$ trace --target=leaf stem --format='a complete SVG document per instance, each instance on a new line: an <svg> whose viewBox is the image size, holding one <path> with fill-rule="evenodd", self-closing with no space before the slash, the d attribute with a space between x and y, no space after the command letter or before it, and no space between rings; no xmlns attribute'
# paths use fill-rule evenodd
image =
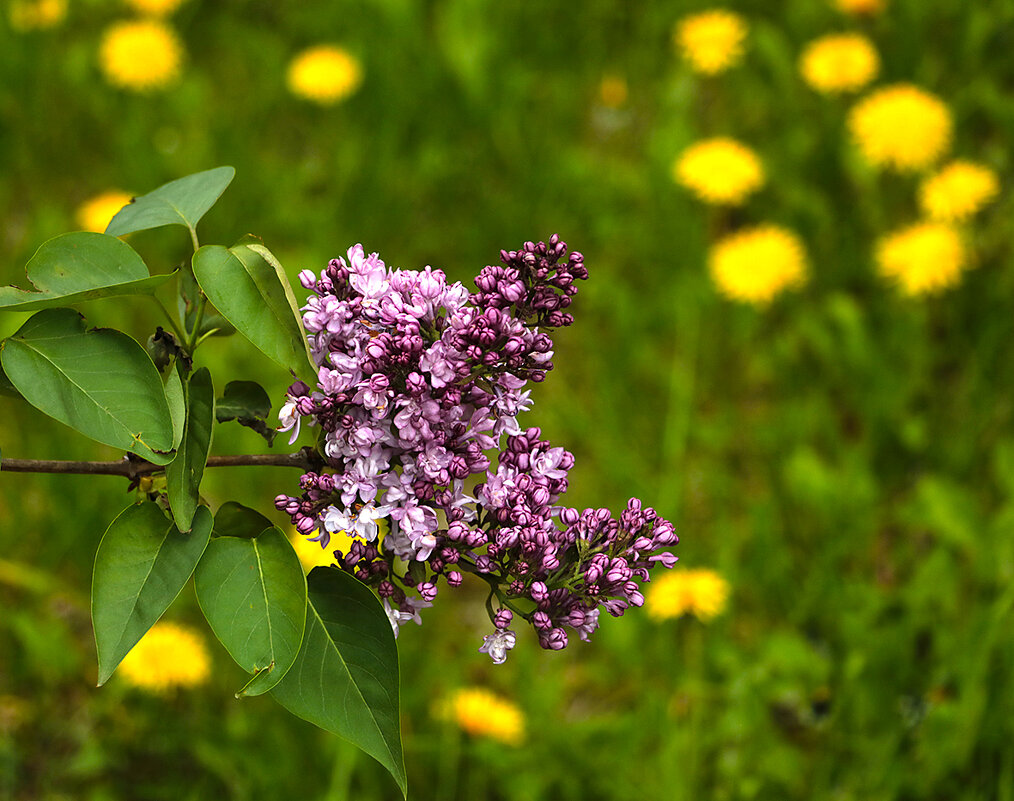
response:
<svg viewBox="0 0 1014 801"><path fill-rule="evenodd" d="M200 246L195 227L188 225L188 229L190 233L191 238L195 254L199 250Z"/></svg>
<svg viewBox="0 0 1014 801"><path fill-rule="evenodd" d="M175 319L160 299L153 295L149 295L162 311L179 343L185 343L187 338L183 333Z"/></svg>
<svg viewBox="0 0 1014 801"><path fill-rule="evenodd" d="M207 302L207 297L201 290L194 319L193 328L190 336L186 341L186 350L188 354L192 356L195 349L200 341L200 327L203 320Z"/></svg>

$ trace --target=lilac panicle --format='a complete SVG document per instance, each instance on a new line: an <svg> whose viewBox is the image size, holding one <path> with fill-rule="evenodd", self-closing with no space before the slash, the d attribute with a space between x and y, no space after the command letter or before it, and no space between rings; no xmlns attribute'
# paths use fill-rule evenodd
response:
<svg viewBox="0 0 1014 801"><path fill-rule="evenodd" d="M605 509L576 510L556 503L567 489L573 454L542 439L539 428L522 428L517 417L531 407L529 382L541 382L553 366L552 329L571 325L576 282L588 278L583 258L554 235L547 243L526 242L519 250L501 251L501 264L483 267L471 292L436 269L396 270L357 244L318 275L304 269L299 282L312 292L302 316L319 374L316 389L297 381L290 388L279 414L280 429L298 436L303 418L321 431L317 442L328 469L302 475L299 496L278 495L275 506L289 514L297 530L325 548L339 531L355 537L345 551L334 550L335 565L377 589L396 631L435 601L442 578L451 588L461 585L464 573L473 573L490 585L489 611L494 630L479 648L499 664L517 637L509 628L516 615L533 625L542 648L559 651L569 643L568 629L584 641L598 626L600 609L616 616L644 602L640 587L655 564L671 567L677 558L669 549L678 542L673 526L634 498L616 519Z"/></svg>

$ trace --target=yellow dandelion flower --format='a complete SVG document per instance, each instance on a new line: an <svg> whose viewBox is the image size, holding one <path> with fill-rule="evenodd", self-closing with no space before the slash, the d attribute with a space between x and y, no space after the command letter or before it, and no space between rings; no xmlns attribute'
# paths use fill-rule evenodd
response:
<svg viewBox="0 0 1014 801"><path fill-rule="evenodd" d="M897 84L880 89L859 102L850 112L849 125L852 135L865 159L874 166L892 168L903 171L928 167L945 153L950 145L952 133L952 119L948 108L939 98L913 85Z"/></svg>
<svg viewBox="0 0 1014 801"><path fill-rule="evenodd" d="M451 720L463 730L471 735L490 738L511 745L518 745L524 736L524 717L519 707L511 702L483 688L463 688L455 692L445 701L441 716Z"/></svg>
<svg viewBox="0 0 1014 801"><path fill-rule="evenodd" d="M995 198L999 191L999 181L996 173L987 167L966 161L954 161L923 182L919 194L920 205L927 216L935 220L946 221L958 221L972 216Z"/></svg>
<svg viewBox="0 0 1014 801"><path fill-rule="evenodd" d="M714 9L685 17L677 23L674 33L674 42L695 71L706 74L716 74L735 66L743 58L748 30L747 22L740 16L724 9Z"/></svg>
<svg viewBox="0 0 1014 801"><path fill-rule="evenodd" d="M309 573L316 566L329 566L335 563L332 552L337 549L348 552L348 545L352 542L353 538L347 536L343 531L332 536L327 548L322 548L319 542L311 542L307 537L300 534L293 528L289 534L289 539L297 555L305 573Z"/></svg>
<svg viewBox="0 0 1014 801"><path fill-rule="evenodd" d="M793 232L774 225L762 225L742 230L725 237L713 246L710 254L709 267L712 278L721 292L732 299L757 304L767 304L782 290L803 284L807 273L807 261L804 245Z"/></svg>
<svg viewBox="0 0 1014 801"><path fill-rule="evenodd" d="M673 176L676 181L689 189L703 201L713 204L738 205L764 184L765 177L760 160L753 151L744 145L730 138L714 138L695 143L682 152L673 164Z"/></svg>
<svg viewBox="0 0 1014 801"><path fill-rule="evenodd" d="M896 282L906 295L921 295L939 292L958 283L967 263L964 247L958 232L949 224L937 222L923 222L907 227L884 238L878 243L876 256L880 272L884 277Z"/></svg>
<svg viewBox="0 0 1014 801"><path fill-rule="evenodd" d="M886 5L885 0L833 0L835 6L842 12L855 15L880 13Z"/></svg>
<svg viewBox="0 0 1014 801"><path fill-rule="evenodd" d="M650 617L656 620L676 618L688 613L692 614L702 621L707 622L722 612L726 605L730 590L728 582L713 570L703 569L672 570L655 579L648 585L645 606Z"/></svg>
<svg viewBox="0 0 1014 801"><path fill-rule="evenodd" d="M103 37L100 49L100 65L109 83L120 88L141 92L163 88L175 81L179 75L183 54L181 44L172 29L163 23L155 20L137 20L116 23L109 27Z"/></svg>
<svg viewBox="0 0 1014 801"><path fill-rule="evenodd" d="M174 13L184 0L125 0L126 4L139 13L155 16L164 16Z"/></svg>
<svg viewBox="0 0 1014 801"><path fill-rule="evenodd" d="M177 687L193 687L205 682L210 674L210 659L203 640L193 629L171 622L159 622L154 625L131 650L120 664L118 671L125 681L138 688L158 693L167 692Z"/></svg>
<svg viewBox="0 0 1014 801"><path fill-rule="evenodd" d="M54 27L64 20L66 16L67 6L66 0L13 0L9 7L9 18L11 26L15 31L22 32L33 30L40 30Z"/></svg>
<svg viewBox="0 0 1014 801"><path fill-rule="evenodd" d="M132 201L132 195L119 190L110 190L92 198L82 204L76 211L76 220L80 229L85 231L104 232L114 215Z"/></svg>
<svg viewBox="0 0 1014 801"><path fill-rule="evenodd" d="M337 103L353 93L362 82L362 69L359 61L344 49L331 45L321 45L304 50L293 59L288 68L287 81L290 91L295 95L322 105L328 105Z"/></svg>
<svg viewBox="0 0 1014 801"><path fill-rule="evenodd" d="M810 43L804 50L800 59L800 70L805 82L820 93L841 93L859 90L875 78L879 69L879 57L871 42L866 37L856 34L827 35Z"/></svg>
<svg viewBox="0 0 1014 801"><path fill-rule="evenodd" d="M614 75L608 75L602 78L599 89L599 97L602 104L609 108L618 108L622 106L626 103L628 96L628 86L626 80L622 77Z"/></svg>

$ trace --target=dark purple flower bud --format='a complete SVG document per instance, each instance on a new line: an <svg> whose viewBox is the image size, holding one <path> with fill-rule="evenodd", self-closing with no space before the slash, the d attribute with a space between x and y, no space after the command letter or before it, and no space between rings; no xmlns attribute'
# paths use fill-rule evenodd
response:
<svg viewBox="0 0 1014 801"><path fill-rule="evenodd" d="M463 581L463 574L458 571L449 571L446 575L446 579L449 586L453 587L457 587L461 585Z"/></svg>
<svg viewBox="0 0 1014 801"><path fill-rule="evenodd" d="M304 534L308 533L314 529L316 521L313 518L304 516L297 520L295 524L296 529Z"/></svg>
<svg viewBox="0 0 1014 801"><path fill-rule="evenodd" d="M580 513L574 508L567 507L560 510L560 519L566 526L571 526L577 523L580 518Z"/></svg>
<svg viewBox="0 0 1014 801"><path fill-rule="evenodd" d="M417 585L417 589L424 600L431 603L436 596L437 596L438 590L437 586L431 582L424 582Z"/></svg>
<svg viewBox="0 0 1014 801"><path fill-rule="evenodd" d="M537 630L544 630L552 628L552 621L549 615L544 611L535 611L532 617L532 623Z"/></svg>
<svg viewBox="0 0 1014 801"><path fill-rule="evenodd" d="M510 609L501 608L494 614L494 624L497 629L507 629L510 625L513 619L513 614Z"/></svg>
<svg viewBox="0 0 1014 801"><path fill-rule="evenodd" d="M548 595L548 587L543 581L537 581L533 582L529 590L529 595L534 601L539 602L545 600Z"/></svg>

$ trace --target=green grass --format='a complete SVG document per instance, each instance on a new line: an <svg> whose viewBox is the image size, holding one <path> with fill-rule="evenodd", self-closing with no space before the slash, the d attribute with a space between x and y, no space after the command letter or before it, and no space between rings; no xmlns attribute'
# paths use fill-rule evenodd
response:
<svg viewBox="0 0 1014 801"><path fill-rule="evenodd" d="M202 241L223 243L257 232L290 270L315 269L357 241L399 267L438 266L465 282L503 248L558 232L585 255L591 276L575 303L576 324L558 334L556 363L527 419L577 455L569 504L619 508L633 495L674 517L682 565L714 567L733 584L729 610L707 626L690 619L658 624L636 610L561 653L542 652L528 631L502 668L476 651L486 630L480 588L444 589L435 607L400 637L407 763L413 797L441 799L898 799L1011 799L1014 785L1014 634L1014 331L1011 196L1006 190L968 229L974 264L958 287L931 299L905 299L876 276L871 252L879 235L916 219L915 179L874 173L862 164L844 132L850 101L817 97L799 79L795 60L804 43L824 33L857 27L872 37L884 62L879 84L909 80L942 97L955 114L954 154L988 164L1009 181L1014 122L1013 2L890 0L882 18L857 23L812 0L730 2L753 26L744 65L704 82L682 65L670 46L673 21L705 4L356 0L346 3L186 2L172 19L189 54L181 83L167 92L138 97L106 86L94 58L104 27L129 13L117 5L71 0L69 21L50 32L2 32L0 114L1 283L20 281L24 264L43 240L72 228L77 204L112 186L139 193L196 170L232 163L238 178L201 226ZM393 799L398 792L379 766L265 699L233 700L244 676L211 641L217 673L209 686L165 699L145 696L116 681L97 691L87 600L92 557L104 527L131 499L116 478L7 475L0 485L0 799ZM706 247L729 219L710 214L670 180L670 164L686 144L715 132L736 136L754 147L767 165L769 185L734 216L737 223L772 221L794 228L807 243L810 284L760 311L720 299L706 275ZM287 95L283 74L290 55L318 41L338 41L362 59L366 81L346 103L319 109ZM526 741L518 749L469 738L438 718L433 708L446 694L469 683L488 686L517 703L527 718ZM0 398L0 447L6 457L117 458L10 398ZM209 471L204 492L213 505L233 498L271 513L271 497L297 487L293 471ZM200 352L219 380L256 379L280 399L288 377L236 339L221 339ZM116 299L84 307L90 322L150 335L155 307ZM189 242L180 228L132 238L155 272L187 258ZM598 83L606 73L626 77L631 97L619 110L598 104ZM259 452L260 438L238 428L216 436L215 453ZM168 615L197 624L200 613L188 588ZM26 315L0 317L0 336L14 332Z"/></svg>

